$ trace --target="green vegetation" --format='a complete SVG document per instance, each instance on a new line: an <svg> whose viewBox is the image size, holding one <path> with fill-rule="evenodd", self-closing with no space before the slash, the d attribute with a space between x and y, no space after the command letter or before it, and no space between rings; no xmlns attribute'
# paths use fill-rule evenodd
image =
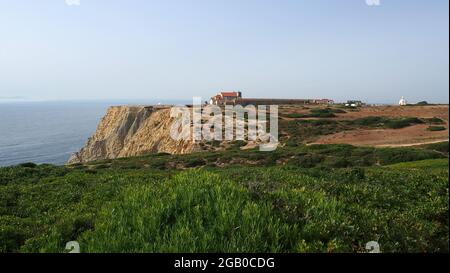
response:
<svg viewBox="0 0 450 273"><path fill-rule="evenodd" d="M422 124L425 122L418 118L398 118L392 119L394 118L382 117L372 116L370 117L366 117L358 119L347 121L347 125L353 125L369 127L382 128L382 127L392 129L399 129L403 128L417 124Z"/></svg>
<svg viewBox="0 0 450 273"><path fill-rule="evenodd" d="M448 168L449 164L449 160L447 159L429 159L431 160L426 160L410 162L396 163L398 164L389 165L390 168L403 169L408 168L413 169L425 169L423 170L430 169L443 169Z"/></svg>
<svg viewBox="0 0 450 273"><path fill-rule="evenodd" d="M388 119L384 117L372 116L368 116L370 117L366 117L353 120L346 122L350 125L354 125L372 127L381 127L387 120Z"/></svg>
<svg viewBox="0 0 450 273"><path fill-rule="evenodd" d="M430 150L436 151L445 154L448 158L449 150L449 143L448 141L446 142L442 142L430 144L424 145L421 147Z"/></svg>
<svg viewBox="0 0 450 273"><path fill-rule="evenodd" d="M445 131L446 129L446 127L442 126L430 126L426 129L429 131Z"/></svg>
<svg viewBox="0 0 450 273"><path fill-rule="evenodd" d="M326 109L312 109L310 114L291 113L285 116L292 119L285 119L281 118L279 121L279 126L283 134L280 135L282 141L285 141L288 146L295 146L315 140L319 137L344 131L359 129L399 129L420 124L442 124L446 122L439 118L429 118L421 119L414 117L395 118L378 116L371 116L350 120L341 120L329 118L335 116L335 113L341 113L346 112L341 109L324 108ZM435 132L443 129L437 126L433 126L428 129ZM316 119L302 119L304 118L318 118Z"/></svg>
<svg viewBox="0 0 450 273"><path fill-rule="evenodd" d="M324 109L313 109L309 112L311 113L310 115L311 117L320 118L330 118L335 117L334 111L332 109L328 108Z"/></svg>
<svg viewBox="0 0 450 273"><path fill-rule="evenodd" d="M383 252L449 252L448 155L448 142L412 148L380 149L355 147L348 145L324 145L281 147L274 152L262 153L256 150L241 151L234 148L220 152L209 152L184 155L155 154L141 157L99 161L84 165L60 166L27 164L0 169L0 252L63 252L65 243L72 240L80 242L82 252L362 252L366 243L373 240L378 241ZM236 148L244 143L234 143Z"/></svg>
<svg viewBox="0 0 450 273"><path fill-rule="evenodd" d="M250 192L242 186L214 174L203 171L191 171L182 173L164 181L161 186L151 186L147 185L126 188L117 201L110 204L101 211L95 230L86 233L81 236L80 240L88 252L232 252L238 251L249 252L275 252L282 251L289 239L289 226L276 216L270 203L252 200Z"/></svg>
<svg viewBox="0 0 450 273"><path fill-rule="evenodd" d="M319 137L317 136L332 134L348 129L345 125L337 121L328 119L310 120L305 120L300 119L296 120L279 120L279 127L282 132L286 132L290 137L290 143L296 143L298 144Z"/></svg>
<svg viewBox="0 0 450 273"><path fill-rule="evenodd" d="M292 114L287 114L286 117L291 118L303 118L307 117L307 115L298 113L290 113Z"/></svg>
<svg viewBox="0 0 450 273"><path fill-rule="evenodd" d="M314 108L309 111L309 113L305 114L295 113L287 114L286 117L291 118L332 118L336 117L335 113L342 113L340 114L346 113L346 111L341 109L335 108Z"/></svg>
<svg viewBox="0 0 450 273"><path fill-rule="evenodd" d="M398 129L408 127L412 125L425 123L423 121L417 118L404 118L400 119L393 119L386 122L385 125L387 128L394 129Z"/></svg>
<svg viewBox="0 0 450 273"><path fill-rule="evenodd" d="M443 119L435 117L431 118L427 118L423 119L426 123L431 124L443 124L446 122Z"/></svg>

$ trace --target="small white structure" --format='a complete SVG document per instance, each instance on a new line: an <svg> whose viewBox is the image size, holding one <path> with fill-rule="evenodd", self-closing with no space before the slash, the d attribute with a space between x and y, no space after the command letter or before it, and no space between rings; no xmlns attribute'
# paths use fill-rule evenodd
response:
<svg viewBox="0 0 450 273"><path fill-rule="evenodd" d="M365 104L361 101L355 100L349 100L349 102L348 100L346 104L345 102L345 106L348 107L360 107L364 105Z"/></svg>
<svg viewBox="0 0 450 273"><path fill-rule="evenodd" d="M406 106L407 104L407 103L406 99L402 96L402 97L399 102L399 105L402 106Z"/></svg>

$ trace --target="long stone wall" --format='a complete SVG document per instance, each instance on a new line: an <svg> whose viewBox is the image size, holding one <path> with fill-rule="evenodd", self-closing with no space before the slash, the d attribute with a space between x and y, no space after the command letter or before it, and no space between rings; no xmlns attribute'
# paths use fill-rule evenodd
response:
<svg viewBox="0 0 450 273"><path fill-rule="evenodd" d="M242 98L237 100L237 104L246 105L272 105L293 104L312 104L316 102L314 100L304 99L270 99L250 98Z"/></svg>

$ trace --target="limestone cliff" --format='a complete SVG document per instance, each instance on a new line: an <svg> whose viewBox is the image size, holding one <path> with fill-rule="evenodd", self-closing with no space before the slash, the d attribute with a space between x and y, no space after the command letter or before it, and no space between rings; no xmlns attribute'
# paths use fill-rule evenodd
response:
<svg viewBox="0 0 450 273"><path fill-rule="evenodd" d="M137 156L149 153L159 153L184 154L192 152L199 148L191 141L175 141L170 136L170 128L173 121L170 117L170 108L163 108L140 106L115 106L108 109L107 113L100 123L94 135L90 137L86 145L78 152L73 155L69 160L69 164L80 163L103 159L109 159L125 157Z"/></svg>

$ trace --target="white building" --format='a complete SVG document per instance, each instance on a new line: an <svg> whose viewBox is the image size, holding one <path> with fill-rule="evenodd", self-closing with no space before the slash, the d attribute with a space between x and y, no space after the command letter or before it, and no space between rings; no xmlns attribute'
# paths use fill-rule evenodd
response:
<svg viewBox="0 0 450 273"><path fill-rule="evenodd" d="M403 97L402 97L399 102L399 105L402 106L406 106L407 104L407 102L405 98Z"/></svg>

